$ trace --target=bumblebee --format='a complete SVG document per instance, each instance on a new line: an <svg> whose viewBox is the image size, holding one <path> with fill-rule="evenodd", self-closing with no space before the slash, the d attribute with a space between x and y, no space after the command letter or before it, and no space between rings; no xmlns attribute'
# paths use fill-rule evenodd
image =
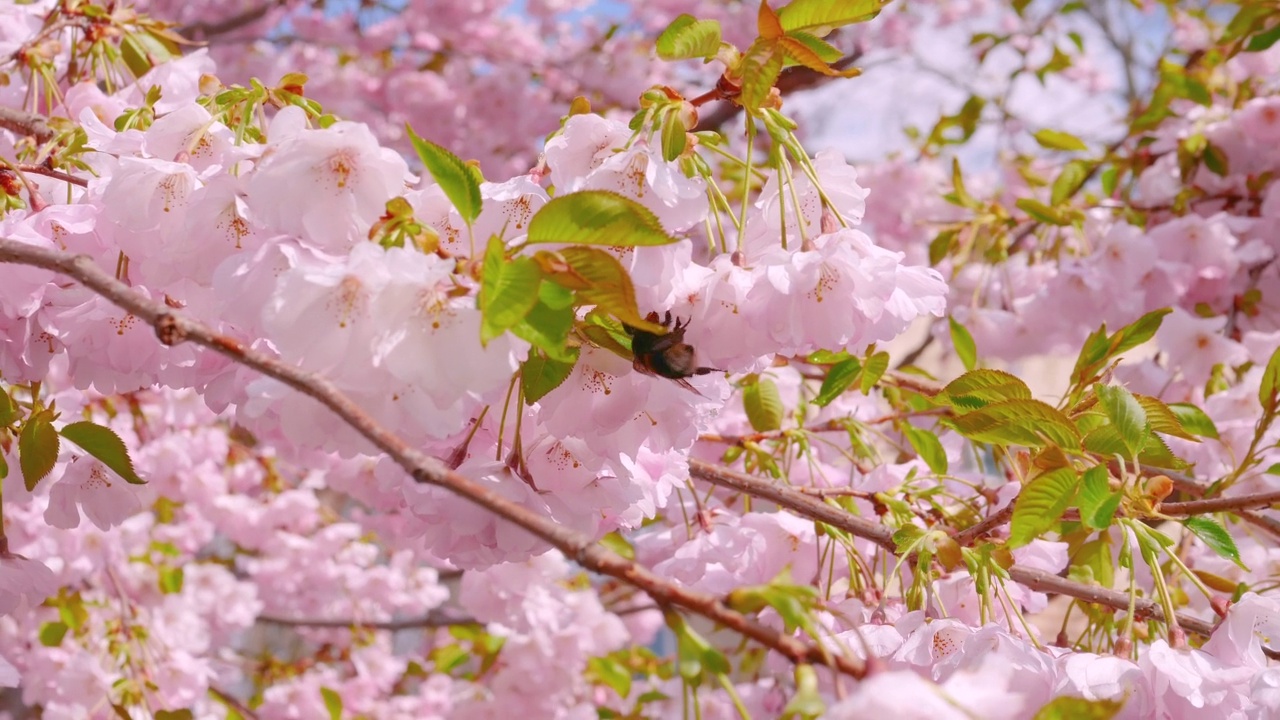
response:
<svg viewBox="0 0 1280 720"><path fill-rule="evenodd" d="M669 310L660 324L671 328L666 334L656 334L623 324L625 329L632 339L633 367L636 371L649 375L673 380L690 391L698 392L685 378L725 371L715 368L698 366L695 348L683 341L688 322L677 321L672 327L672 315ZM645 319L658 324L659 314L651 311Z"/></svg>

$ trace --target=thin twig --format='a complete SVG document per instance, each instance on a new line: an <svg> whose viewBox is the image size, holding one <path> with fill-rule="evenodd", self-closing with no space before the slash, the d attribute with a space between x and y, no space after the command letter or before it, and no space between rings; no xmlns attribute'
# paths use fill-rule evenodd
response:
<svg viewBox="0 0 1280 720"><path fill-rule="evenodd" d="M644 591L660 605L676 606L697 614L781 653L794 662L821 664L858 678L865 674L865 662L853 657L833 654L829 650L763 624L729 608L718 596L678 585L596 543L591 537L573 530L451 470L439 459L426 455L374 421L367 413L326 379L246 346L238 339L215 332L211 328L135 291L98 267L88 255L73 255L0 237L0 261L44 268L73 278L155 329L159 342L172 346L188 341L213 350L242 365L257 370L322 403L419 482L442 487L519 526L561 551L584 568L622 580Z"/></svg>
<svg viewBox="0 0 1280 720"><path fill-rule="evenodd" d="M225 705L233 709L242 716L246 720L259 720L259 716L240 701L233 696L222 690L212 685L208 687L208 692Z"/></svg>

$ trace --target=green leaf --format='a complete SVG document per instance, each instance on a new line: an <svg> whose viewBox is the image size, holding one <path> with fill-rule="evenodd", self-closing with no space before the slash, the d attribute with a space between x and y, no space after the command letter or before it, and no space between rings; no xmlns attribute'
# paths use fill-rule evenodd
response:
<svg viewBox="0 0 1280 720"><path fill-rule="evenodd" d="M1252 37L1244 49L1248 52L1261 52L1269 49L1278 41L1280 41L1280 24L1277 25Z"/></svg>
<svg viewBox="0 0 1280 720"><path fill-rule="evenodd" d="M666 233L656 215L638 202L613 192L596 190L586 190L554 197L540 209L529 222L528 243L563 243L573 245L598 245L622 247L667 245L677 240Z"/></svg>
<svg viewBox="0 0 1280 720"><path fill-rule="evenodd" d="M1163 308L1145 314L1133 323L1118 330L1110 339L1111 344L1109 356L1114 357L1128 350L1143 344L1152 338L1160 327L1165 316L1173 311L1169 308Z"/></svg>
<svg viewBox="0 0 1280 720"><path fill-rule="evenodd" d="M1095 391L1103 408L1128 452L1127 457L1132 460L1145 445L1149 431L1146 412L1136 398L1125 387L1097 385Z"/></svg>
<svg viewBox="0 0 1280 720"><path fill-rule="evenodd" d="M630 694L632 685L632 675L629 669L617 659L605 657L596 657L588 659L587 670L588 676L612 689L622 700L627 700Z"/></svg>
<svg viewBox="0 0 1280 720"><path fill-rule="evenodd" d="M1080 493L1078 497L1078 506L1082 522L1091 529L1098 530L1108 528L1122 498L1121 494L1110 490L1107 468L1102 464L1087 469L1082 476Z"/></svg>
<svg viewBox="0 0 1280 720"><path fill-rule="evenodd" d="M58 435L50 423L53 416L52 411L44 410L27 419L20 432L18 445L20 466L27 491L33 491L39 482L51 472L56 462L60 443Z"/></svg>
<svg viewBox="0 0 1280 720"><path fill-rule="evenodd" d="M1222 557L1231 561L1244 570L1249 572L1249 568L1242 563L1238 549L1230 533L1222 526L1208 517L1198 516L1186 518L1182 521L1183 525L1200 539L1212 550Z"/></svg>
<svg viewBox="0 0 1280 720"><path fill-rule="evenodd" d="M412 144L424 166L441 188L467 225L472 225L482 210L482 199L479 183L469 167L459 158L446 149L420 137L406 123L406 129Z"/></svg>
<svg viewBox="0 0 1280 720"><path fill-rule="evenodd" d="M867 21L877 16L890 0L794 0L778 11L779 19L784 30L789 33L795 30L808 30L820 28L834 28Z"/></svg>
<svg viewBox="0 0 1280 720"><path fill-rule="evenodd" d="M864 395L869 394L887 370L890 362L889 353L881 351L876 353L865 359L862 372L860 386Z"/></svg>
<svg viewBox="0 0 1280 720"><path fill-rule="evenodd" d="M543 277L538 264L528 257L517 257L508 262L505 257L505 245L496 235L490 238L485 255L478 304L482 314L481 341L486 344L525 318L540 299L539 293Z"/></svg>
<svg viewBox="0 0 1280 720"><path fill-rule="evenodd" d="M182 566L176 567L163 567L159 569L158 576L158 586L163 594L175 594L181 592L184 581L184 572Z"/></svg>
<svg viewBox="0 0 1280 720"><path fill-rule="evenodd" d="M191 720L195 717L190 709L180 709L178 710L157 710L154 714L155 720ZM233 716L229 713L226 720L232 720Z"/></svg>
<svg viewBox="0 0 1280 720"><path fill-rule="evenodd" d="M718 53L721 43L721 27L719 21L709 20L700 20L689 14L682 14L673 20L656 41L656 47L659 57L665 60L674 60L698 58L711 59Z"/></svg>
<svg viewBox="0 0 1280 720"><path fill-rule="evenodd" d="M677 113L666 113L662 123L662 133L661 137L663 154L664 159L668 162L676 161L687 147L688 136L685 126Z"/></svg>
<svg viewBox="0 0 1280 720"><path fill-rule="evenodd" d="M1093 166L1089 163L1077 160L1067 163L1054 181L1051 192L1051 204L1055 206L1060 205L1077 192L1082 186L1088 177Z"/></svg>
<svg viewBox="0 0 1280 720"><path fill-rule="evenodd" d="M38 635L40 643L46 647L57 647L61 645L65 636L69 629L65 623L61 622L47 622L41 625Z"/></svg>
<svg viewBox="0 0 1280 720"><path fill-rule="evenodd" d="M147 484L135 472L125 444L114 431L109 428L86 421L80 421L63 427L60 434L83 449L131 484Z"/></svg>
<svg viewBox="0 0 1280 720"><path fill-rule="evenodd" d="M543 260L550 256L567 263L567 272L547 275L548 279L576 290L579 302L596 305L601 311L609 313L625 324L654 332L661 332L665 330L640 315L636 303L634 287L630 277L617 258L603 249L587 247L570 247L553 254L539 253L538 257Z"/></svg>
<svg viewBox="0 0 1280 720"><path fill-rule="evenodd" d="M1150 424L1151 430L1194 442L1198 442L1197 437L1187 431L1177 413L1168 405L1157 398L1144 395L1135 395L1137 400L1147 414L1147 419Z"/></svg>
<svg viewBox="0 0 1280 720"><path fill-rule="evenodd" d="M995 402L1010 400L1028 400L1032 398L1032 394L1025 382L1008 372L986 369L970 370L949 383L939 395L935 397L935 401L966 410L979 408Z"/></svg>
<svg viewBox="0 0 1280 720"><path fill-rule="evenodd" d="M857 358L847 358L838 362L829 369L817 396L814 400L815 404L824 407L828 405L847 390L858 377L862 370L861 363Z"/></svg>
<svg viewBox="0 0 1280 720"><path fill-rule="evenodd" d="M948 459L941 443L934 433L905 423L902 428L906 438L913 448L935 474L944 475L948 469Z"/></svg>
<svg viewBox="0 0 1280 720"><path fill-rule="evenodd" d="M1280 348L1277 348L1270 358L1262 376L1259 391L1260 402L1266 414L1274 414L1280 404Z"/></svg>
<svg viewBox="0 0 1280 720"><path fill-rule="evenodd" d="M341 720L343 713L343 702L341 696L335 691L327 687L321 687L320 691L323 699L324 704L329 714L330 720Z"/></svg>
<svg viewBox="0 0 1280 720"><path fill-rule="evenodd" d="M13 402L8 392L0 387L0 427L8 427L21 417L21 410L19 406Z"/></svg>
<svg viewBox="0 0 1280 720"><path fill-rule="evenodd" d="M1109 700L1105 699L1091 700L1079 697L1061 696L1051 701L1040 709L1035 715L1033 720L1112 720L1123 708L1125 700Z"/></svg>
<svg viewBox="0 0 1280 720"><path fill-rule="evenodd" d="M757 111L769 96L771 90L782 72L785 56L775 42L757 40L747 51L741 60L742 83L740 101L748 110Z"/></svg>
<svg viewBox="0 0 1280 720"><path fill-rule="evenodd" d="M802 31L787 32L788 38L803 44L824 63L834 63L843 57L842 51L824 40L810 33Z"/></svg>
<svg viewBox="0 0 1280 720"><path fill-rule="evenodd" d="M1041 475L1030 481L1020 492L1016 500L1010 526L1009 548L1015 548L1028 544L1050 528L1060 519L1073 499L1078 488L1078 476L1072 468L1064 467Z"/></svg>
<svg viewBox="0 0 1280 720"><path fill-rule="evenodd" d="M1111 197L1115 191L1118 182L1119 172L1116 167L1112 166L1104 170L1101 174L1100 180L1102 188L1102 192L1105 197Z"/></svg>
<svg viewBox="0 0 1280 720"><path fill-rule="evenodd" d="M571 362L577 358L577 349L568 346L567 339L576 318L573 307L555 309L540 300L526 318L511 328L512 333L528 342L552 359L562 362Z"/></svg>
<svg viewBox="0 0 1280 720"><path fill-rule="evenodd" d="M1052 150L1075 151L1082 151L1087 150L1087 145L1074 135L1065 132L1049 129L1044 129L1034 133L1033 137L1042 147Z"/></svg>
<svg viewBox="0 0 1280 720"><path fill-rule="evenodd" d="M1077 430L1068 418L1055 408L1038 400L1009 400L991 404L962 415L944 421L970 440L1002 445L1021 445L1031 448L1039 448L1051 443L1066 449L1079 449L1081 441Z"/></svg>
<svg viewBox="0 0 1280 720"><path fill-rule="evenodd" d="M1055 209L1033 198L1018 198L1014 204L1025 212L1033 219L1039 222L1059 226L1070 225L1069 221Z"/></svg>
<svg viewBox="0 0 1280 720"><path fill-rule="evenodd" d="M565 362L551 359L537 353L531 353L528 359L522 364L521 382L526 404L533 404L561 385L570 375L575 365L577 350L574 348L575 362Z"/></svg>
<svg viewBox="0 0 1280 720"><path fill-rule="evenodd" d="M780 429L784 413L784 407L776 384L770 378L758 378L753 382L747 382L743 388L743 402L745 411L752 427L758 432L768 432Z"/></svg>
<svg viewBox="0 0 1280 720"><path fill-rule="evenodd" d="M968 372L975 369L977 356L976 345L969 331L952 317L948 317L951 339L956 352Z"/></svg>
<svg viewBox="0 0 1280 720"><path fill-rule="evenodd" d="M1201 409L1194 405L1183 403L1171 403L1166 406L1177 419L1184 430L1194 435L1215 439L1219 439L1219 433L1212 419ZM1153 423L1153 429L1160 430L1155 427Z"/></svg>

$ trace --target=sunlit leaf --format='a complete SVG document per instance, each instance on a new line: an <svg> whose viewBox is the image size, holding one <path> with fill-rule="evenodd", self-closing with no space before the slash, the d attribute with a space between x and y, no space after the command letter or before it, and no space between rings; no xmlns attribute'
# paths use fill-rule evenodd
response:
<svg viewBox="0 0 1280 720"><path fill-rule="evenodd" d="M448 150L417 135L407 124L406 130L413 146L424 166L438 184L466 224L470 225L477 219L482 209L482 199L479 183L467 164Z"/></svg>

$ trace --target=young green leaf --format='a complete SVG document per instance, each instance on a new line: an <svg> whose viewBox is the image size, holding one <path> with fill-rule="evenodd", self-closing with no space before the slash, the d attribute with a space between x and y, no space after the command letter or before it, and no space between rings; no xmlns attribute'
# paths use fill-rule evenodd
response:
<svg viewBox="0 0 1280 720"><path fill-rule="evenodd" d="M609 191L585 190L555 197L537 211L529 223L527 243L563 243L573 245L598 245L624 247L666 245L677 241L666 233L657 217L647 208L633 200Z"/></svg>
<svg viewBox="0 0 1280 720"><path fill-rule="evenodd" d="M623 662L611 657L595 657L588 660L586 672L588 677L612 689L624 700L629 697L632 685L632 674Z"/></svg>
<svg viewBox="0 0 1280 720"><path fill-rule="evenodd" d="M20 432L18 446L20 467L27 490L33 491L39 482L51 472L56 462L60 444L58 435L51 424L52 412L45 410L32 416L24 423Z"/></svg>
<svg viewBox="0 0 1280 720"><path fill-rule="evenodd" d="M1026 545L1051 527L1060 519L1075 496L1078 488L1077 472L1070 468L1060 468L1032 479L1020 492L1016 500L1010 526L1009 548L1014 548Z"/></svg>
<svg viewBox="0 0 1280 720"><path fill-rule="evenodd" d="M1218 439L1219 433L1212 419L1201 409L1197 406L1185 403L1170 403L1168 407L1177 418L1184 429L1190 433L1203 437Z"/></svg>
<svg viewBox="0 0 1280 720"><path fill-rule="evenodd" d="M721 46L721 27L719 21L709 20L700 20L689 14L682 14L672 21L655 42L658 56L665 60L691 59L695 58L710 59L715 57Z"/></svg>
<svg viewBox="0 0 1280 720"><path fill-rule="evenodd" d="M936 435L929 431L905 423L902 429L906 438L913 448L935 474L942 475L948 471L948 460L944 449Z"/></svg>
<svg viewBox="0 0 1280 720"><path fill-rule="evenodd" d="M1125 705L1124 700L1097 699L1093 700L1078 697L1062 696L1054 699L1040 709L1031 720L1110 720L1118 715Z"/></svg>
<svg viewBox="0 0 1280 720"><path fill-rule="evenodd" d="M784 413L784 407L776 384L767 377L743 384L743 402L745 411L752 427L758 432L767 432L780 429Z"/></svg>
<svg viewBox="0 0 1280 720"><path fill-rule="evenodd" d="M341 696L335 691L327 687L321 687L320 691L322 696L323 702L329 714L330 720L341 720L343 713L343 702Z"/></svg>
<svg viewBox="0 0 1280 720"><path fill-rule="evenodd" d="M7 427L21 417L21 409L12 399L8 393L4 388L0 388L0 428Z"/></svg>
<svg viewBox="0 0 1280 720"><path fill-rule="evenodd" d="M828 370L814 403L824 408L847 390L858 377L862 369L861 362L856 358L850 357L837 362Z"/></svg>
<svg viewBox="0 0 1280 720"><path fill-rule="evenodd" d="M542 276L539 266L530 258L518 257L508 261L505 257L505 246L497 236L492 236L487 247L482 274L481 290L478 299L478 304L482 314L481 341L486 344L525 318L538 302Z"/></svg>
<svg viewBox="0 0 1280 720"><path fill-rule="evenodd" d="M83 449L131 484L147 484L136 473L125 445L116 433L109 428L87 421L80 421L63 427L60 434Z"/></svg>
<svg viewBox="0 0 1280 720"><path fill-rule="evenodd" d="M758 110L769 96L771 90L781 74L784 64L785 56L774 41L770 42L759 40L746 51L741 61L742 83L740 99L743 106L753 111Z"/></svg>
<svg viewBox="0 0 1280 720"><path fill-rule="evenodd" d="M1050 150L1079 151L1087 150L1087 145L1077 137L1069 133L1050 129L1044 129L1033 133L1034 139L1043 147Z"/></svg>
<svg viewBox="0 0 1280 720"><path fill-rule="evenodd" d="M865 359L860 383L860 387L864 395L868 395L889 368L890 358L888 352L880 351Z"/></svg>
<svg viewBox="0 0 1280 720"><path fill-rule="evenodd" d="M1280 408L1280 348L1277 348L1270 358L1262 376L1259 391L1260 402L1265 413L1274 415Z"/></svg>
<svg viewBox="0 0 1280 720"><path fill-rule="evenodd" d="M788 34L796 30L807 30L823 28L834 28L868 21L876 17L890 0L794 0L778 11L778 17L782 27Z"/></svg>
<svg viewBox="0 0 1280 720"><path fill-rule="evenodd" d="M1111 491L1107 468L1103 465L1097 465L1086 470L1081 479L1080 492L1077 500L1082 522L1091 529L1098 530L1108 528L1122 498L1120 493Z"/></svg>
<svg viewBox="0 0 1280 720"><path fill-rule="evenodd" d="M1053 443L1065 449L1079 449L1081 441L1076 428L1067 417L1054 407L1037 400L1011 400L991 404L945 421L966 437L974 441L1005 445L1021 445L1032 448L1038 448Z"/></svg>
<svg viewBox="0 0 1280 720"><path fill-rule="evenodd" d="M530 343L550 358L562 362L570 362L576 359L577 349L568 346L568 336L573 327L576 316L572 307L555 309L540 300L525 318L510 329L513 334Z"/></svg>
<svg viewBox="0 0 1280 720"><path fill-rule="evenodd" d="M1159 329L1165 316L1173 311L1169 308L1163 308L1145 314L1133 323L1118 330L1110 339L1111 347L1107 357L1113 357L1142 344L1151 339Z"/></svg>
<svg viewBox="0 0 1280 720"><path fill-rule="evenodd" d="M1134 458L1145 445L1147 438L1150 433L1146 412L1136 398L1125 387L1097 385L1095 391L1100 403L1127 450L1127 457Z"/></svg>
<svg viewBox="0 0 1280 720"><path fill-rule="evenodd" d="M479 183L469 167L459 158L446 149L420 137L406 123L406 130L413 146L424 166L438 184L466 224L471 225L478 217L482 208L482 200Z"/></svg>
<svg viewBox="0 0 1280 720"><path fill-rule="evenodd" d="M565 362L548 358L538 353L531 353L528 359L522 364L521 379L523 393L527 404L533 404L563 383L569 376L574 368L575 362ZM575 347L574 354L576 362L577 351Z"/></svg>
<svg viewBox="0 0 1280 720"><path fill-rule="evenodd" d="M977 357L976 345L969 331L952 317L948 317L952 344L966 371L975 370Z"/></svg>
<svg viewBox="0 0 1280 720"><path fill-rule="evenodd" d="M953 406L959 410L970 410L980 408L992 403L1008 400L1032 400L1032 394L1028 386L1019 378L1007 372L987 369L980 369L967 372L949 383L935 399L938 402Z"/></svg>
<svg viewBox="0 0 1280 720"><path fill-rule="evenodd" d="M1053 183L1050 203L1055 206L1060 205L1079 190L1089 176L1093 165L1079 160L1067 163Z"/></svg>
<svg viewBox="0 0 1280 720"><path fill-rule="evenodd" d="M41 644L46 647L57 647L61 645L64 638L69 629L65 623L61 622L45 622L39 629L38 637Z"/></svg>
<svg viewBox="0 0 1280 720"><path fill-rule="evenodd" d="M1230 533L1222 526L1208 517L1198 516L1188 518L1182 521L1183 525L1205 543L1212 550L1222 557L1231 561L1244 570L1249 571L1248 567L1243 564L1237 547Z"/></svg>

